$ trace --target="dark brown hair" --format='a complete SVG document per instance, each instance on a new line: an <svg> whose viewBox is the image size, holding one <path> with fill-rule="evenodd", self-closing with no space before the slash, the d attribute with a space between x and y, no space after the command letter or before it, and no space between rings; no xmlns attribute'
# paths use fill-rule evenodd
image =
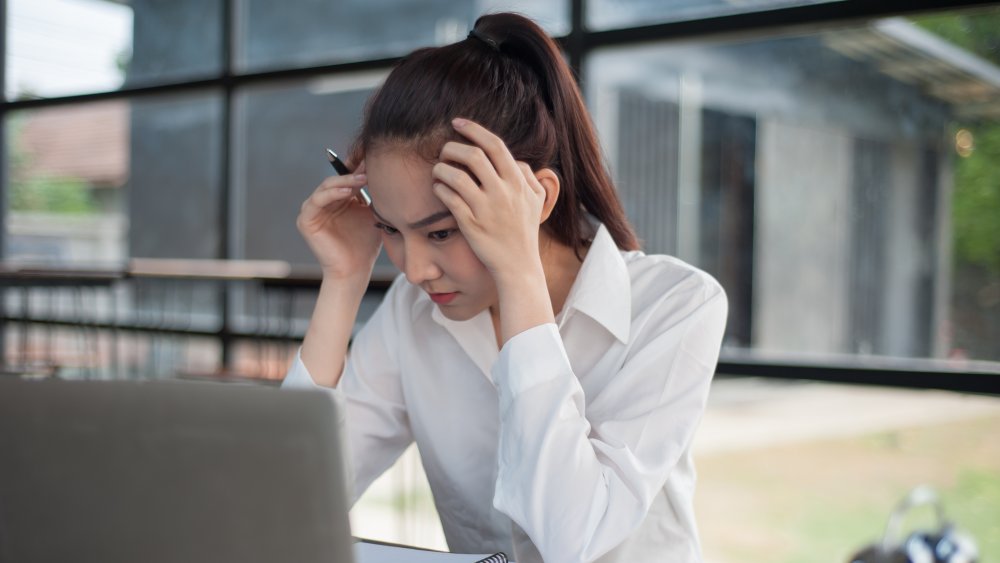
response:
<svg viewBox="0 0 1000 563"><path fill-rule="evenodd" d="M597 136L575 80L556 43L532 20L510 12L480 16L467 40L440 47L419 49L402 60L368 102L361 131L352 151L352 162L359 162L364 155L380 147L399 145L411 148L432 161L446 141L459 138L449 123L456 117L468 118L482 125L503 139L516 160L527 162L533 170L550 168L560 177L560 195L545 226L552 237L579 251L586 246L587 229L582 214L588 212L604 223L620 250L634 250L640 246L622 207L604 162Z"/></svg>

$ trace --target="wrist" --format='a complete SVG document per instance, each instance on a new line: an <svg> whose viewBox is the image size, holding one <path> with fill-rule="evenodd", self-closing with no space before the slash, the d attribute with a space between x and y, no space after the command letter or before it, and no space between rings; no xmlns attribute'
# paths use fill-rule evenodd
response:
<svg viewBox="0 0 1000 563"><path fill-rule="evenodd" d="M507 294L514 295L541 290L546 296L548 293L545 272L540 260L536 260L526 264L516 264L493 273L493 277L496 284L499 295Z"/></svg>
<svg viewBox="0 0 1000 563"><path fill-rule="evenodd" d="M501 341L505 342L517 334L539 325L554 322L554 314L544 272L539 264L537 269L523 269L497 280L501 334Z"/></svg>
<svg viewBox="0 0 1000 563"><path fill-rule="evenodd" d="M330 277L324 276L309 325L301 349L301 359L316 384L331 387L336 386L342 373L349 342L360 305L368 286L368 276Z"/></svg>
<svg viewBox="0 0 1000 563"><path fill-rule="evenodd" d="M344 273L323 270L321 283L323 287L339 287L343 289L366 291L369 284L371 276L371 271Z"/></svg>

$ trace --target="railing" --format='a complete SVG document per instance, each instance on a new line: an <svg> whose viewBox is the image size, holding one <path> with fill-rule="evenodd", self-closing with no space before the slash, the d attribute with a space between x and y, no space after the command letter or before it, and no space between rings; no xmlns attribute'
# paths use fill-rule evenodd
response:
<svg viewBox="0 0 1000 563"><path fill-rule="evenodd" d="M0 287L3 291L3 314L0 318L0 340L3 344L3 371L72 377L149 377L172 375L280 379L304 334L320 282L318 269L271 261L134 259L125 267L64 268L9 264L0 265ZM377 272L366 296L367 310L381 297L393 277L391 272Z"/></svg>
<svg viewBox="0 0 1000 563"><path fill-rule="evenodd" d="M320 282L320 273L316 267L297 267L278 261L134 259L124 268L61 268L0 264L0 289L3 293L0 333L2 371L71 377L111 378L172 376L278 380L283 376L306 330ZM851 356L817 356L767 355L751 351L723 348L717 372L721 374L933 389L1000 395L1000 363L987 362ZM394 271L377 271L359 313L359 324L371 314L394 276Z"/></svg>

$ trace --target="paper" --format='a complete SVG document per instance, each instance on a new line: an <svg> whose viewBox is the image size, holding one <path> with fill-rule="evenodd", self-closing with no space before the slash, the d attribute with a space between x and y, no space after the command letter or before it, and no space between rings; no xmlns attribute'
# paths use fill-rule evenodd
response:
<svg viewBox="0 0 1000 563"><path fill-rule="evenodd" d="M388 563L392 562L403 563L474 563L492 555L490 554L462 554L438 552L361 542L357 542L354 546L356 563Z"/></svg>

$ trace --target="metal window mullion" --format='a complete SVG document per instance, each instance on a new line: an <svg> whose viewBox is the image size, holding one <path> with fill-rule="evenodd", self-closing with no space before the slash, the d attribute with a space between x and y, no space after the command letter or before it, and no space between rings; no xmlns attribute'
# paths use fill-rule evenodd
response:
<svg viewBox="0 0 1000 563"><path fill-rule="evenodd" d="M569 56L569 64L577 78L578 82L582 83L583 69L585 54L585 36L586 0L570 0L570 29L569 34L562 42Z"/></svg>
<svg viewBox="0 0 1000 563"><path fill-rule="evenodd" d="M7 186L8 165L6 135L6 117L7 113L6 94L7 12L7 0L0 0L0 103L0 146L0 261L6 260L6 239L7 211L8 207ZM6 316L6 287L0 290L0 366L6 366L6 331L7 323L3 320Z"/></svg>
<svg viewBox="0 0 1000 563"><path fill-rule="evenodd" d="M232 184L233 175L231 171L234 127L232 122L234 81L234 63L233 56L235 51L233 43L235 36L233 32L236 0L223 0L222 29L222 61L223 67L221 133L221 147L220 184L218 214L218 241L217 258L227 260L230 256L230 206L233 199L231 195L235 188ZM220 369L227 373L232 364L233 329L231 325L230 290L230 282L221 281L219 287L219 311L221 323L219 334L220 338Z"/></svg>

